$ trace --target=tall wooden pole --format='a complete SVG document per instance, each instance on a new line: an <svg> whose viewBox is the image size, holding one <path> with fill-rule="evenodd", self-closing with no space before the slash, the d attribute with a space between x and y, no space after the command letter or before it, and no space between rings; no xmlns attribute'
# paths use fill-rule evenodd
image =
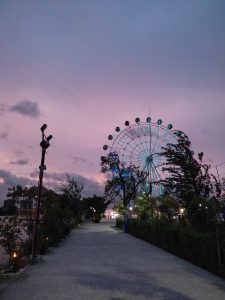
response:
<svg viewBox="0 0 225 300"><path fill-rule="evenodd" d="M33 236L32 249L32 256L31 263L34 264L35 262L35 258L37 253L38 239L39 228L40 218L40 207L42 192L42 184L43 180L44 170L46 170L45 162L45 158L46 150L50 145L49 141L52 137L52 135L46 138L44 134L44 130L48 127L47 126L45 123L41 128L42 134L42 140L40 144L40 145L42 148L41 163L39 167L39 177L38 192L38 196L37 200L36 209L35 223Z"/></svg>

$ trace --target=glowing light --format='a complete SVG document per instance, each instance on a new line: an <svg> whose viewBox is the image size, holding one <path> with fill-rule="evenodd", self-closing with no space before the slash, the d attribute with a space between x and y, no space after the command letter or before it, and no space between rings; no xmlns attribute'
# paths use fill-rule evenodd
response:
<svg viewBox="0 0 225 300"><path fill-rule="evenodd" d="M16 250L13 250L12 254L11 255L13 259L14 257L14 259L18 257L18 254Z"/></svg>
<svg viewBox="0 0 225 300"><path fill-rule="evenodd" d="M180 214L184 214L183 213L185 209L184 208L180 208L179 211Z"/></svg>

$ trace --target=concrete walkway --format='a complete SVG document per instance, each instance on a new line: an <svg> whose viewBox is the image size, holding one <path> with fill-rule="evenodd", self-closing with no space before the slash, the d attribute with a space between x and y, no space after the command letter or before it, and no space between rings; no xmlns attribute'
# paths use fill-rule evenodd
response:
<svg viewBox="0 0 225 300"><path fill-rule="evenodd" d="M74 300L96 299L111 300L155 299L174 300L178 299L187 300L191 299L218 300L225 300L225 280L218 277L168 253L138 239L115 229L112 222L103 221L99 224L88 223L73 231L69 238L51 253L45 256L43 262L28 268L25 277L10 284L0 295L0 300Z"/></svg>

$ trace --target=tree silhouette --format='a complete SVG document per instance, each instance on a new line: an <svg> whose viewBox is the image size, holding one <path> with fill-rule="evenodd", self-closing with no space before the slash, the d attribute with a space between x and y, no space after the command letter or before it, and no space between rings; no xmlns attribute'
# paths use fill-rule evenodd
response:
<svg viewBox="0 0 225 300"><path fill-rule="evenodd" d="M124 207L126 207L130 201L130 200L135 199L138 192L138 188L145 182L148 172L140 170L139 167L132 165L126 165L120 161L119 155L115 153L110 153L106 156L101 157L101 172L105 174L112 175L112 177L107 180L105 188L105 193L110 199L119 195L122 200Z"/></svg>

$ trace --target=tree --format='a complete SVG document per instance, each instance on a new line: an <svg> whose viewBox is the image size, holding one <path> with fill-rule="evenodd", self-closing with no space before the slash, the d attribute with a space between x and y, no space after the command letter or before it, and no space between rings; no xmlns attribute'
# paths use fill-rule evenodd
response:
<svg viewBox="0 0 225 300"><path fill-rule="evenodd" d="M198 154L198 160L194 158L194 153L191 148L191 143L187 135L180 131L177 131L176 133L178 137L178 143L176 144L169 143L166 147L162 147L163 151L161 155L165 157L166 161L162 170L169 175L169 176L162 181L166 189L170 194L174 194L175 196L184 200L186 204L191 199L195 196L200 197L208 197L211 191L209 170L210 166L206 164L203 164L203 152Z"/></svg>
<svg viewBox="0 0 225 300"><path fill-rule="evenodd" d="M61 200L62 196L58 194L51 190L45 190L42 195L41 210L40 228L39 235L39 248L43 251L50 245L54 245L58 242L65 237L66 233L65 224L66 222L64 214L64 210L61 209Z"/></svg>
<svg viewBox="0 0 225 300"><path fill-rule="evenodd" d="M73 226L76 226L81 221L83 213L83 207L82 196L81 194L83 189L83 185L76 182L74 178L72 178L69 176L67 176L67 185L62 188L61 187L62 197L62 203L61 201L62 208L67 215L70 220L71 224L73 224Z"/></svg>
<svg viewBox="0 0 225 300"><path fill-rule="evenodd" d="M0 244L3 248L5 252L6 253L10 255L13 250L15 249L18 251L23 252L24 244L23 236L26 229L27 223L20 219L19 219L17 215L13 216L7 216L0 218Z"/></svg>
<svg viewBox="0 0 225 300"><path fill-rule="evenodd" d="M95 221L100 221L101 217L104 213L106 209L111 202L112 201L108 200L104 197L96 196L94 193L93 197L89 197L84 199L83 200L85 204L86 217L88 218L92 218Z"/></svg>
<svg viewBox="0 0 225 300"><path fill-rule="evenodd" d="M112 174L112 178L107 180L105 188L105 195L111 198L118 196L120 197L123 203L124 207L125 207L129 204L130 200L135 199L138 192L138 188L144 183L147 177L148 173L139 169L140 168L133 165L126 165L120 161L119 155L115 153L111 153L106 156L101 157L101 172L108 175Z"/></svg>
<svg viewBox="0 0 225 300"><path fill-rule="evenodd" d="M151 219L156 216L157 216L158 204L157 206L158 201L157 197L154 197L146 193L141 193L137 198L137 209L138 215L141 220L146 220L144 221Z"/></svg>
<svg viewBox="0 0 225 300"><path fill-rule="evenodd" d="M18 185L8 188L7 198L8 203L7 204L7 212L5 212L9 215L15 215L17 208L17 206L21 200L22 195L23 196L26 189L26 188L24 189L21 185Z"/></svg>

